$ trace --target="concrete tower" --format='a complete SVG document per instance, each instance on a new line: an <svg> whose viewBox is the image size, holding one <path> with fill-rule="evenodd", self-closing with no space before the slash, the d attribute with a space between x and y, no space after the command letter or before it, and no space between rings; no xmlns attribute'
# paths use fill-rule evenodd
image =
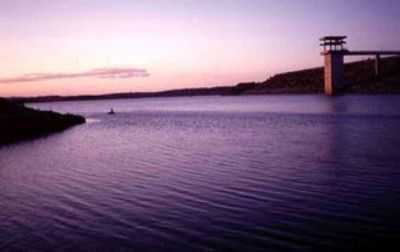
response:
<svg viewBox="0 0 400 252"><path fill-rule="evenodd" d="M344 56L347 51L344 47L346 36L328 36L320 39L322 42L323 50L321 54L324 56L325 65L324 72L324 85L325 94L331 96L336 94L345 87L344 80Z"/></svg>

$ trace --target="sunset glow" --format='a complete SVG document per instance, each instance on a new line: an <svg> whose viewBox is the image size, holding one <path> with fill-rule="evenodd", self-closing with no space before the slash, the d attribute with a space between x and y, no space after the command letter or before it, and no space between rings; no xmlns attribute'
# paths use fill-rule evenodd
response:
<svg viewBox="0 0 400 252"><path fill-rule="evenodd" d="M2 0L0 11L0 56L2 63L0 70L0 96L72 95L77 94L94 94L118 92L151 91L193 87L231 85L245 81L262 81L274 73L322 65L322 60L319 54L318 38L327 34L340 34L349 35L349 45L362 49L400 49L400 25L398 21L400 2L395 0L373 1L354 0L346 1L274 0L166 1L116 0L112 2L104 0L71 0L67 1L41 0ZM111 70L120 69L136 69L140 72L125 72L117 76L90 74L95 69ZM9 81L29 77L37 77L41 78L33 78L28 81Z"/></svg>

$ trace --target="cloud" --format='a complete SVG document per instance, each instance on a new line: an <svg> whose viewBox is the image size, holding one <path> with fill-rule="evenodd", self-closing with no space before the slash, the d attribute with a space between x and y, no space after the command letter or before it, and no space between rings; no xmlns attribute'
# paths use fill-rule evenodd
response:
<svg viewBox="0 0 400 252"><path fill-rule="evenodd" d="M41 73L27 74L10 78L0 78L0 84L13 83L30 82L39 81L43 81L61 79L81 78L86 77L91 77L109 79L123 79L141 77L147 77L150 75L146 69L128 68L100 68L82 72L66 73Z"/></svg>

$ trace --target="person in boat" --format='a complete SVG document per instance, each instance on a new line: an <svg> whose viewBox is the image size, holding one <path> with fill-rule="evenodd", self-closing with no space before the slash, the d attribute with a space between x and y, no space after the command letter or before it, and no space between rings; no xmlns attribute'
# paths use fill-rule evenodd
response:
<svg viewBox="0 0 400 252"><path fill-rule="evenodd" d="M115 114L114 110L113 109L112 107L108 113L109 114Z"/></svg>

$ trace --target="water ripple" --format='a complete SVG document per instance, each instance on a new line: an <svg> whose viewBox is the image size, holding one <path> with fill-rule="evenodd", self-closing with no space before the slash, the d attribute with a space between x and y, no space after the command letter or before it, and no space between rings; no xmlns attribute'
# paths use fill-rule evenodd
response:
<svg viewBox="0 0 400 252"><path fill-rule="evenodd" d="M23 250L42 251L62 250L71 251L213 251L342 251L369 247L378 244L390 244L400 232L400 221L397 217L400 199L398 156L400 119L398 99L363 98L350 96L332 99L310 96L283 96L278 99L261 97L250 98L196 98L186 107L185 99L126 101L116 101L113 106L118 113L111 117L105 114L110 103L97 102L52 104L61 111L83 113L91 119L89 123L46 138L0 149L0 250L5 251ZM378 112L372 104L383 106ZM365 103L371 111L362 109ZM347 102L353 106L346 108Z"/></svg>

